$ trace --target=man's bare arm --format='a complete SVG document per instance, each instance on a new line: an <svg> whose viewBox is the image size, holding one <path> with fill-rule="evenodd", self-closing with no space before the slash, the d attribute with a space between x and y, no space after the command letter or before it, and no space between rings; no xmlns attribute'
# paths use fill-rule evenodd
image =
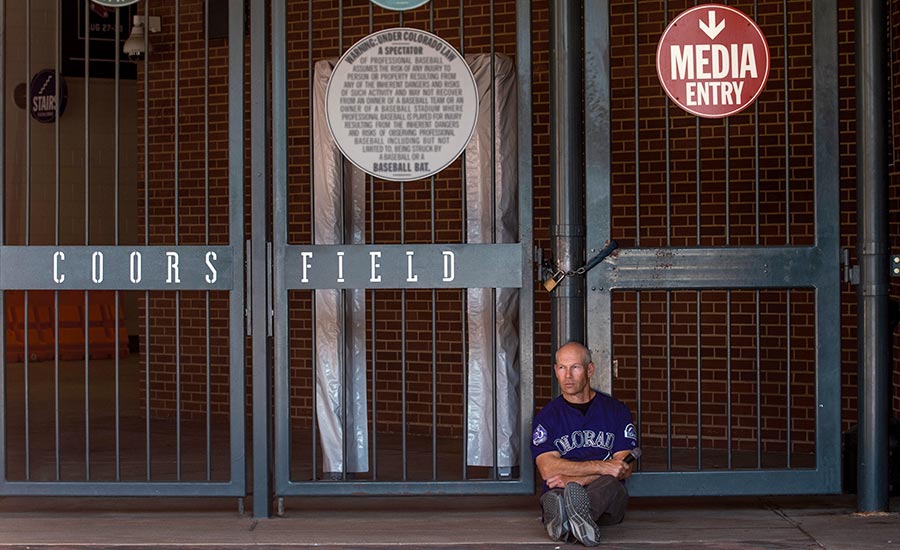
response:
<svg viewBox="0 0 900 550"><path fill-rule="evenodd" d="M558 482L565 480L589 483L601 475L609 475L620 479L627 479L632 473L631 464L627 464L622 460L631 452L626 450L615 453L611 459L602 461L598 460L580 462L564 459L555 451L544 453L536 457L536 465L543 479L551 486L549 481Z"/></svg>

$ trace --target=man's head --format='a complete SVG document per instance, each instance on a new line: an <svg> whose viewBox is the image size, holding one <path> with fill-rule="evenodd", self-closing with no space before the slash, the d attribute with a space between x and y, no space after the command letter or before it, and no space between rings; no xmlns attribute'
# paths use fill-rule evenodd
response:
<svg viewBox="0 0 900 550"><path fill-rule="evenodd" d="M554 369L561 391L567 401L575 403L587 402L591 396L590 380L595 368L591 358L591 353L585 346L578 342L572 341L560 347L556 354L556 361Z"/></svg>

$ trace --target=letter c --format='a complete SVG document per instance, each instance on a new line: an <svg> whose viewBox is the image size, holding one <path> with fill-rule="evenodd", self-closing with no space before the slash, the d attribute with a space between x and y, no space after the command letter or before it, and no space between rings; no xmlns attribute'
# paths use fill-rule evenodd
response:
<svg viewBox="0 0 900 550"><path fill-rule="evenodd" d="M65 254L61 251L56 251L53 256L53 278L55 283L60 284L65 281L65 274L59 272L59 261L65 261Z"/></svg>

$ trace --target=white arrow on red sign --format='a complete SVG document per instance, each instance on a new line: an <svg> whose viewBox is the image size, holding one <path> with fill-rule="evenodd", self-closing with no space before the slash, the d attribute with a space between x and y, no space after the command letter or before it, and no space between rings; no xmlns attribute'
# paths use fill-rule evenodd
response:
<svg viewBox="0 0 900 550"><path fill-rule="evenodd" d="M681 108L694 115L709 118L722 118L738 113L753 103L760 95L768 78L770 58L767 42L761 30L752 19L739 10L720 4L702 4L683 12L673 19L661 36L657 50L657 74L667 95Z"/></svg>
<svg viewBox="0 0 900 550"><path fill-rule="evenodd" d="M705 24L702 20L699 21L699 25L702 31L713 41L721 31L725 29L725 22L723 18L717 25L715 21L715 11L711 10L708 13L709 25Z"/></svg>

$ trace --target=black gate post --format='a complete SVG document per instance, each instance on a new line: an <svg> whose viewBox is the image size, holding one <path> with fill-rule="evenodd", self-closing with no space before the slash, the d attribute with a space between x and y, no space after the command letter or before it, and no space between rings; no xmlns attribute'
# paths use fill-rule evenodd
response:
<svg viewBox="0 0 900 550"><path fill-rule="evenodd" d="M558 0L551 4L550 72L551 76L551 250L558 270L567 271L575 269L584 258L583 189L584 174L582 158L584 143L582 110L581 3L576 0ZM583 342L585 334L585 283L583 277L566 277L551 295L552 341L554 350L564 343L574 340ZM553 378L553 394L557 393L556 382Z"/></svg>
<svg viewBox="0 0 900 550"><path fill-rule="evenodd" d="M889 384L890 330L888 324L888 285L887 146L885 127L889 120L886 116L885 62L886 30L885 2L876 0L856 2L856 52L857 100L856 104L858 223L858 239L857 250L860 269L860 283L858 287L858 313L859 423L857 508L859 512L886 511L888 507L888 433L889 403L885 389Z"/></svg>

